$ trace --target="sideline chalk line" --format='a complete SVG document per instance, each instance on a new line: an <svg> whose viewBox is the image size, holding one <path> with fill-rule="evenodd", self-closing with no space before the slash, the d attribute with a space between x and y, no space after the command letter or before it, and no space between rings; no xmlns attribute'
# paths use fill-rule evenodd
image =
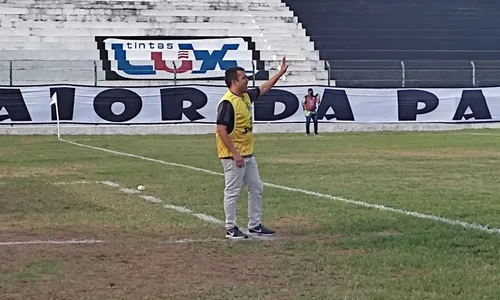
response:
<svg viewBox="0 0 500 300"><path fill-rule="evenodd" d="M159 198L148 195L142 195L140 190L123 187L118 183L110 181L91 181L82 180L78 181L54 182L53 185L63 185L86 184L102 184L111 187L118 188L121 192L129 194L139 194L137 196L147 201L158 204L162 204L164 208L174 210L183 213L190 214L204 221L215 224L224 225L224 221L218 219L212 216L202 213L197 213L188 208L182 206L167 204ZM218 242L229 240L227 239L214 238L202 239L191 239L190 238L177 240L173 239L166 242L170 244L193 243ZM257 236L249 235L248 240L275 240L276 237ZM248 228L241 227L240 229L244 232L248 232Z"/></svg>
<svg viewBox="0 0 500 300"><path fill-rule="evenodd" d="M166 204L160 199L156 197L147 195L136 195L139 197L147 201L155 203L162 204L164 208L174 210L183 213L188 213L204 221L217 224L224 224L224 222L212 216L201 213L197 213L185 207L170 204ZM101 240L74 240L46 240L44 241L40 240L20 241L0 242L0 246L19 245L51 244L84 244L105 243ZM111 187L117 188L122 192L128 194L140 194L141 191L124 187L115 182L109 181L98 181L79 180L75 181L54 182L53 185L66 185L89 184L102 184ZM227 239L217 238L193 239L186 238L184 239L171 239L162 243L173 244L199 243L216 242L221 242L232 241ZM275 240L275 237L271 237L249 236L249 238L242 241L252 241ZM246 231L246 228L241 228L242 231Z"/></svg>
<svg viewBox="0 0 500 300"><path fill-rule="evenodd" d="M431 220L441 222L447 224L485 232L492 234L500 234L500 228L492 228L482 225L438 216L400 209L388 207L383 205L367 203L362 201L354 200L322 193L295 188L264 182L263 185L288 191L295 192L317 197L356 205L383 211L387 211L423 219ZM200 172L202 172L214 175L223 176L224 174L222 173L192 166L155 159L133 154L107 149L79 143L62 139L58 139L61 141L78 146L100 151L107 152L112 154L126 156L153 162L166 165L180 167Z"/></svg>
<svg viewBox="0 0 500 300"><path fill-rule="evenodd" d="M137 195L143 199L155 203L162 204L164 208L174 210L179 212L186 213L190 214L204 221L217 224L224 224L224 222L214 217L201 213L197 213L185 207L165 203L160 199L156 197L147 195ZM129 194L138 194L141 192L137 190L121 187L120 184L114 182L108 181L101 181L102 184L113 187L119 188L120 191Z"/></svg>
<svg viewBox="0 0 500 300"><path fill-rule="evenodd" d="M197 213L185 207L176 205L168 204L159 198L153 196L147 195L142 195L140 190L129 188L123 187L118 183L110 181L95 181L81 180L79 181L53 182L54 185L65 185L88 184L102 184L111 187L118 188L122 192L128 194L138 194L137 196L147 201L155 203L162 204L164 208L174 210L183 213L187 213L199 218L204 221L217 224L224 224L224 222L212 216L205 214L201 213Z"/></svg>
<svg viewBox="0 0 500 300"><path fill-rule="evenodd" d="M28 245L56 244L91 244L104 243L104 241L98 240L63 240L59 241L53 240L44 240L46 241L38 240L32 240L30 241L18 241L4 242L0 242L0 246ZM192 239L187 238L185 239L172 239L162 242L158 242L161 244L178 244L201 243L224 242L233 242L232 240L220 238L193 239ZM245 240L237 241L237 242L274 240L275 239L270 238L254 237L250 237Z"/></svg>
<svg viewBox="0 0 500 300"><path fill-rule="evenodd" d="M59 185L88 184L92 183L99 184L103 184L111 187L118 188L121 192L129 194L138 194L137 196L147 201L158 204L162 204L163 208L174 210L183 213L187 213L199 218L200 219L207 222L222 225L224 225L225 222L214 217L203 213L197 213L188 208L182 206L167 204L159 198L153 196L140 194L141 192L137 190L123 187L118 183L110 181L87 181L83 180L83 181L56 182L52 184ZM194 239L172 240L167 243L195 243L200 242L223 241L228 239L216 239ZM277 237L255 236L249 234L249 238L246 240L275 240ZM248 233L248 229L244 227L240 227L241 231Z"/></svg>

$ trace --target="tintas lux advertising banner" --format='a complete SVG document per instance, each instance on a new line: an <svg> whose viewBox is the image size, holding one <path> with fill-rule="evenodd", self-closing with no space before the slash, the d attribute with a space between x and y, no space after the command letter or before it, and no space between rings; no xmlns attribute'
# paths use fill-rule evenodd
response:
<svg viewBox="0 0 500 300"><path fill-rule="evenodd" d="M218 102L227 90L227 87L191 85L170 87L135 87L131 88L68 86L59 86L15 87L0 88L0 124L32 124L55 123L57 114L51 101L56 93L60 122L70 124L116 124L215 123ZM445 123L468 122L500 122L500 88L464 89L345 89L317 86L295 86L293 87L275 87L269 93L258 98L252 107L255 123L279 122L284 123L304 122L305 118L301 103L309 88L313 88L315 93L319 94L321 102L317 108L318 118L321 122L391 123L406 122L434 122Z"/></svg>

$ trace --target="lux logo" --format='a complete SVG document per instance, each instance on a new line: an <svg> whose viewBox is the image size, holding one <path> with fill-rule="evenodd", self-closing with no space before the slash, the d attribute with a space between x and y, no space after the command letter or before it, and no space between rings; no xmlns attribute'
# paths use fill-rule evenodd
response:
<svg viewBox="0 0 500 300"><path fill-rule="evenodd" d="M222 71L234 66L238 66L236 60L223 60L228 50L237 50L240 44L224 44L220 50L215 50L211 53L207 50L195 50L192 44L179 44L179 57L186 55L186 51L193 51L196 60L203 61L199 70L193 70L192 69L193 65L191 60L183 60L181 66L175 71L178 73L183 73L187 71L192 70L192 74L204 74L208 71L213 70L219 65ZM112 48L115 53L115 59L117 63L118 70L120 70L131 75L152 75L156 74L156 71L166 71L170 73L174 73L173 69L168 67L162 57L162 52L151 52L151 58L154 62L154 65L132 65L127 58L126 52L123 48L123 44L112 44Z"/></svg>

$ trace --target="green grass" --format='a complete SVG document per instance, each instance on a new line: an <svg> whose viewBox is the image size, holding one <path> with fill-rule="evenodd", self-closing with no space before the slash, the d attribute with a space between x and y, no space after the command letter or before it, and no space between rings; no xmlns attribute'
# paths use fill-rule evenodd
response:
<svg viewBox="0 0 500 300"><path fill-rule="evenodd" d="M35 261L28 263L20 268L20 269L15 271L10 274L10 280L17 283L26 283L42 281L47 281L53 279L57 279L61 277L61 272L59 264L57 261L42 261Z"/></svg>
<svg viewBox="0 0 500 300"><path fill-rule="evenodd" d="M187 169L80 147L41 136L3 136L0 148L1 181L0 206L0 241L86 237L106 240L102 245L72 246L0 246L0 260L10 260L1 270L0 292L10 297L31 298L33 286L42 279L61 286L51 292L61 296L69 293L87 299L252 299L497 299L500 289L497 283L500 279L500 236L466 228L269 187L264 190L264 222L279 232L277 241L229 243L225 242L178 244L164 243L172 238L223 238L224 231L221 225L205 222L191 215L167 209L160 204L147 202L133 194L125 194L114 188L98 184L54 185L56 181L90 180L95 181L110 180L130 189L142 184L146 186L144 193L161 199L164 203L182 206L224 220L222 201L223 177ZM453 132L345 133L326 134L321 138L307 137L297 134L257 134L256 155L262 179L266 182L407 210L500 228L498 190L499 132L494 130L475 131L466 130ZM216 157L214 135L184 136L69 136L63 138L89 145L219 172L223 169ZM57 267L57 276L31 276L25 266L33 261L52 261ZM246 226L246 195L244 190L238 206L239 225ZM19 278L27 278L23 284L19 285ZM473 132L489 133L475 136Z"/></svg>

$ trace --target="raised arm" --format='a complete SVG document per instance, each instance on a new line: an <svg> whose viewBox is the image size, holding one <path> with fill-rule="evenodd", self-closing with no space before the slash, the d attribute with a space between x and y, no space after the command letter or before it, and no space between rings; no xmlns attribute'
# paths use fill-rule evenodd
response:
<svg viewBox="0 0 500 300"><path fill-rule="evenodd" d="M282 62L281 67L279 72L273 76L268 80L260 85L260 95L263 95L267 93L285 73L286 72L288 67L286 63L286 56L282 58Z"/></svg>

